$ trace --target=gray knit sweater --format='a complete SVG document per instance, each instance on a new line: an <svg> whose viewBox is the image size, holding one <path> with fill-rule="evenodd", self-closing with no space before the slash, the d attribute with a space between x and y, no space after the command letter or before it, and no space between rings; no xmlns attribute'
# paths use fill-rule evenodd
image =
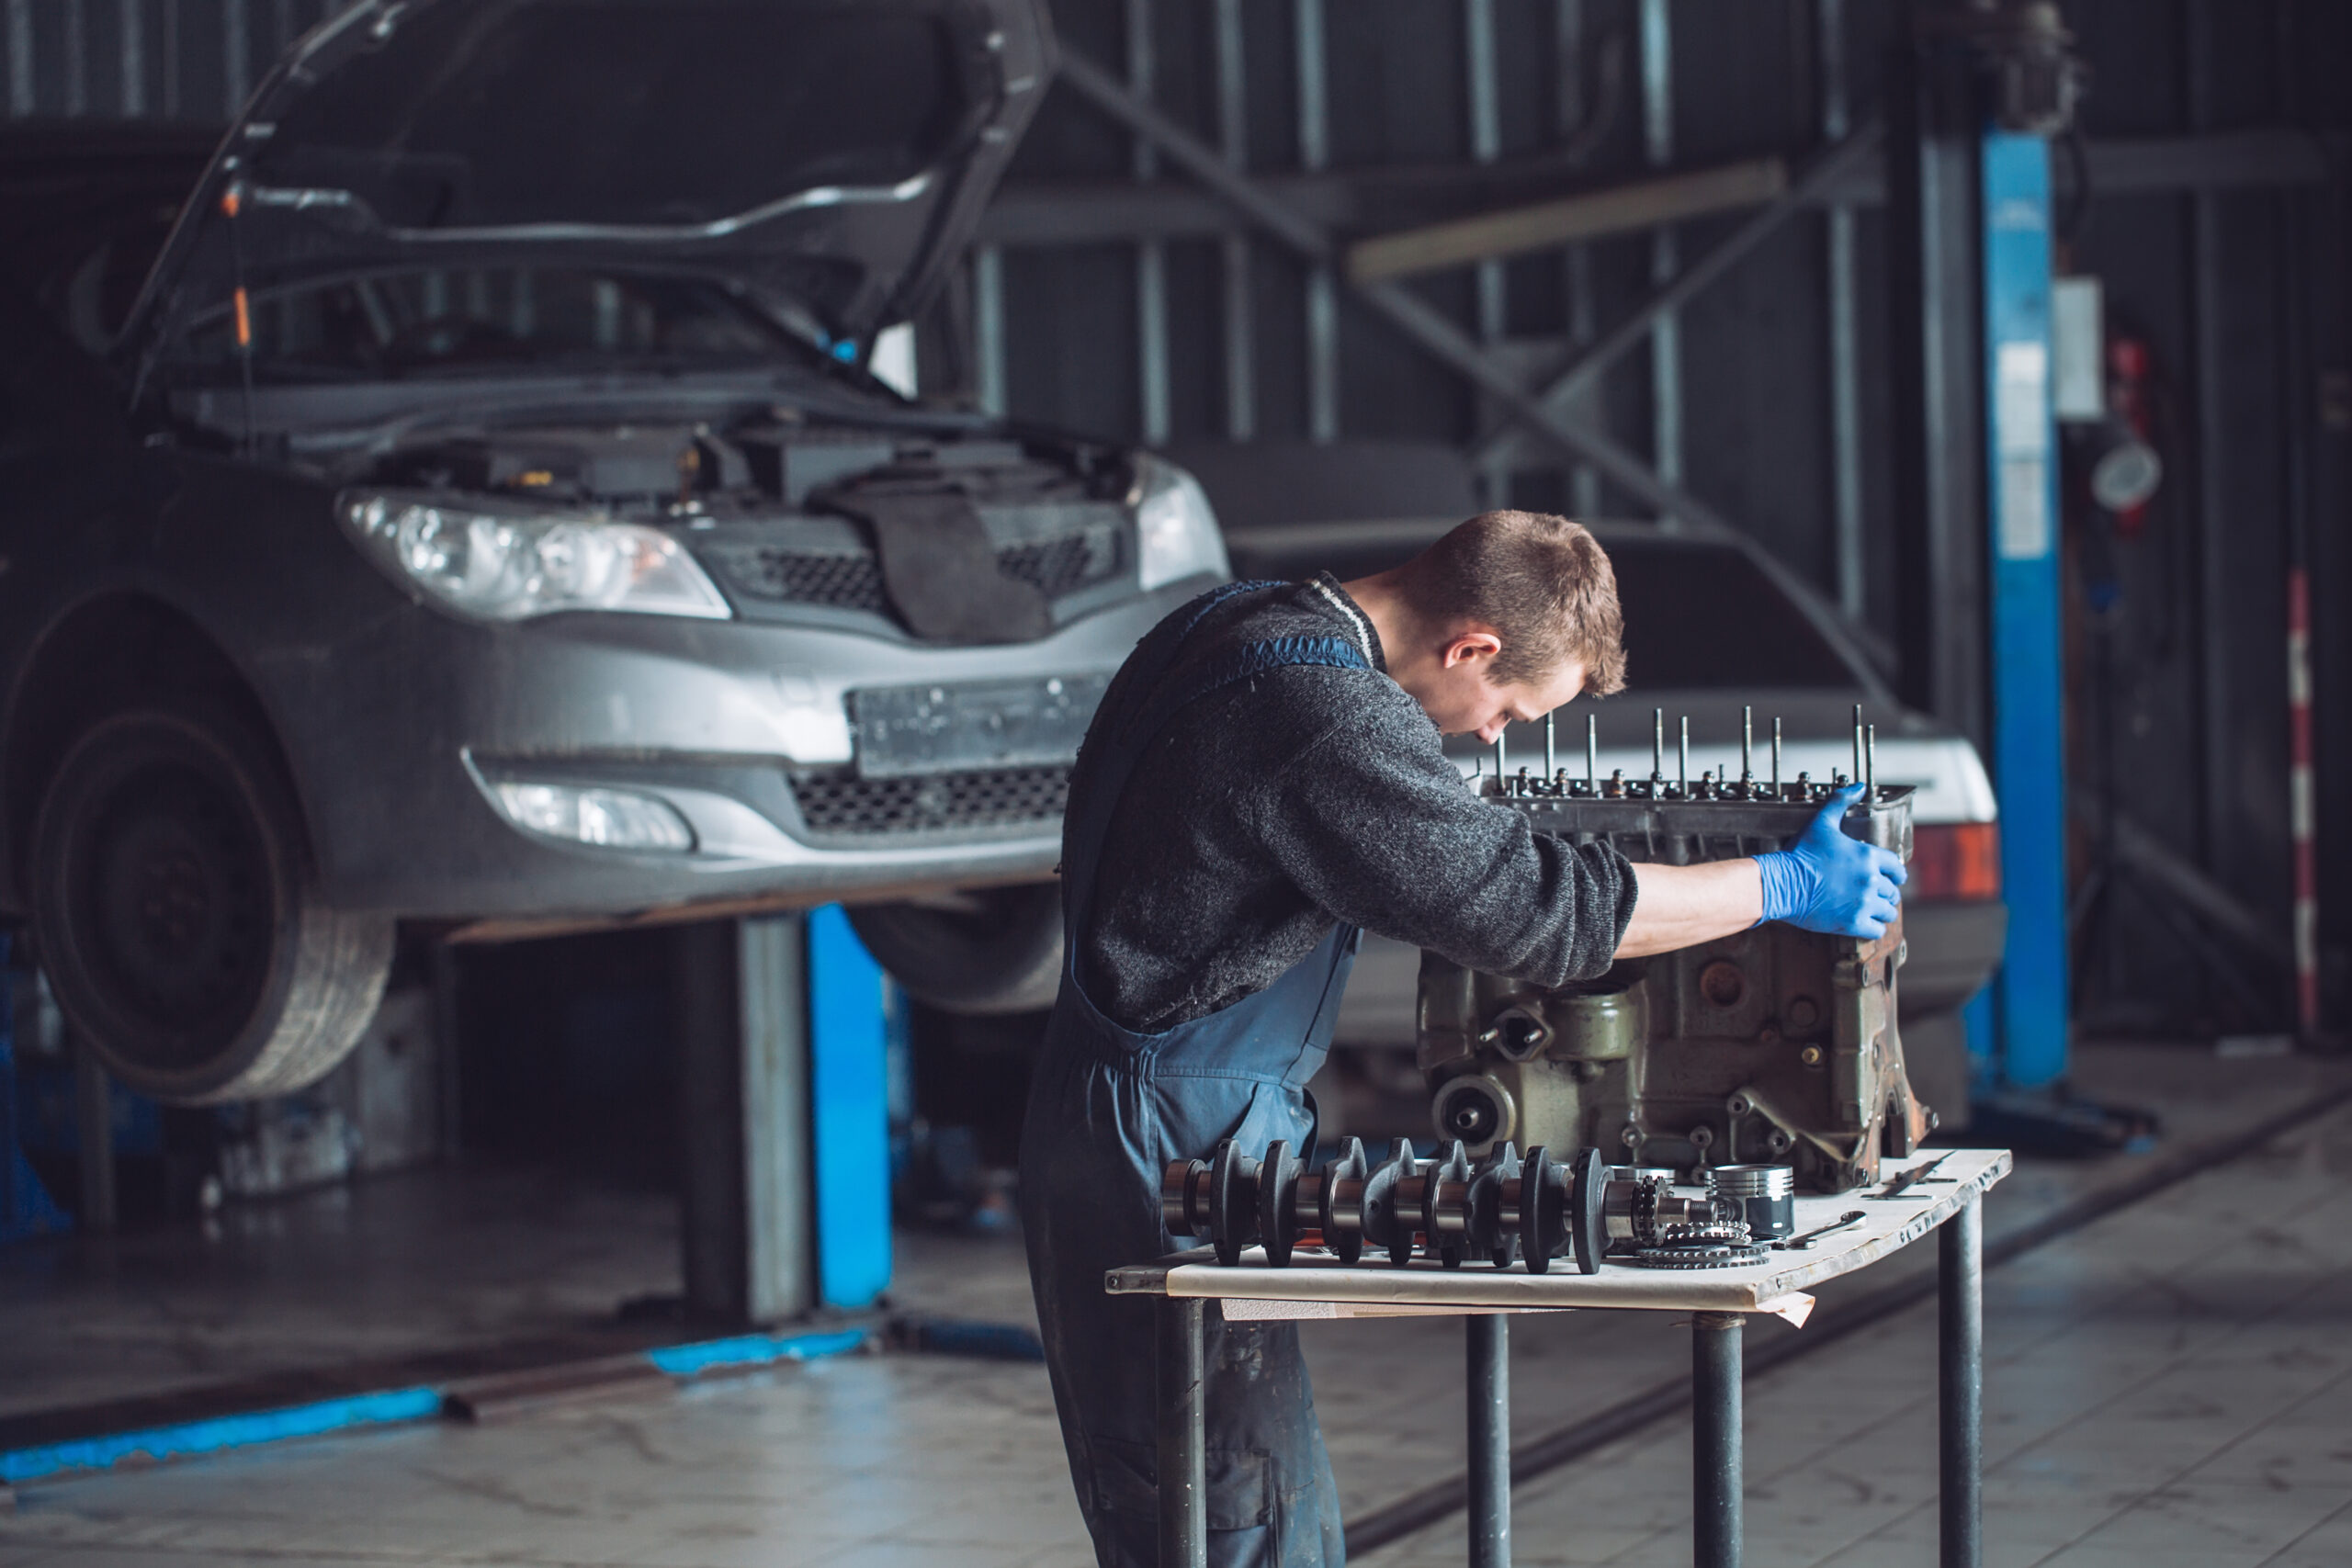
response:
<svg viewBox="0 0 2352 1568"><path fill-rule="evenodd" d="M1367 654L1374 670L1287 666L1226 687L1181 709L1148 744L1114 811L1104 843L1091 925L1081 940L1080 975L1094 1003L1126 1027L1151 1032L1198 1019L1265 987L1316 947L1339 920L1439 953L1480 971L1555 986L1605 970L1632 915L1637 888L1628 863L1612 849L1533 834L1521 813L1479 800L1443 753L1441 735L1419 705L1389 677L1369 619L1329 576L1241 594L1214 611L1193 635L1169 680L1240 643L1287 636L1342 637ZM1080 821L1092 782L1095 742L1091 735L1073 779L1069 822ZM1102 705L1105 718L1140 700L1123 674Z"/></svg>

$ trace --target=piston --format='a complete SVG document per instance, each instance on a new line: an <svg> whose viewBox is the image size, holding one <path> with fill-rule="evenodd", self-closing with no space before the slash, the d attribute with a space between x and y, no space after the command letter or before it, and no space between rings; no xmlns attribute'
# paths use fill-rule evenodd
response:
<svg viewBox="0 0 2352 1568"><path fill-rule="evenodd" d="M1751 1235L1758 1241L1784 1239L1794 1233L1793 1169L1785 1166L1760 1164L1712 1166L1706 1174L1710 1197L1732 1206L1746 1221Z"/></svg>

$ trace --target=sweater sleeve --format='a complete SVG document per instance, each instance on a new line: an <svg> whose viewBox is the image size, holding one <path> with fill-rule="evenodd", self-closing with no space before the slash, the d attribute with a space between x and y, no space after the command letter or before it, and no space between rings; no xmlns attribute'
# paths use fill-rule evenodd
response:
<svg viewBox="0 0 2352 1568"><path fill-rule="evenodd" d="M1550 987L1596 976L1608 968L1634 910L1637 886L1629 862L1607 844L1580 845L1532 830L1524 813L1477 797L1443 753L1442 739L1415 704L1391 685L1357 680L1363 697L1257 792L1254 817L1262 848L1304 893L1333 917L1394 940L1431 950L1472 969Z"/></svg>

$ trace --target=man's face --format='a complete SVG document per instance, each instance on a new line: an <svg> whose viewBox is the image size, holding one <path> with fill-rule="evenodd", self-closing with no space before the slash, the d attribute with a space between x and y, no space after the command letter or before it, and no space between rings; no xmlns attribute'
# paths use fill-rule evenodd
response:
<svg viewBox="0 0 2352 1568"><path fill-rule="evenodd" d="M1586 670L1575 660L1544 679L1498 683L1491 679L1492 661L1500 649L1500 641L1490 633L1467 632L1450 641L1434 667L1423 673L1409 691L1443 734L1476 734L1481 741L1492 742L1509 724L1532 722L1573 700L1583 688Z"/></svg>

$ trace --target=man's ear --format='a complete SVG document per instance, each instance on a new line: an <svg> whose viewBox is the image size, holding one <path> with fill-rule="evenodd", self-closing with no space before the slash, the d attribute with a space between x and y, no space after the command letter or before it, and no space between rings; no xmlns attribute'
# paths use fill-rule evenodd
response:
<svg viewBox="0 0 2352 1568"><path fill-rule="evenodd" d="M1491 631L1482 628L1473 628L1457 633L1443 649L1442 662L1443 667L1450 668L1467 662L1488 661L1500 652L1501 645L1499 637Z"/></svg>

